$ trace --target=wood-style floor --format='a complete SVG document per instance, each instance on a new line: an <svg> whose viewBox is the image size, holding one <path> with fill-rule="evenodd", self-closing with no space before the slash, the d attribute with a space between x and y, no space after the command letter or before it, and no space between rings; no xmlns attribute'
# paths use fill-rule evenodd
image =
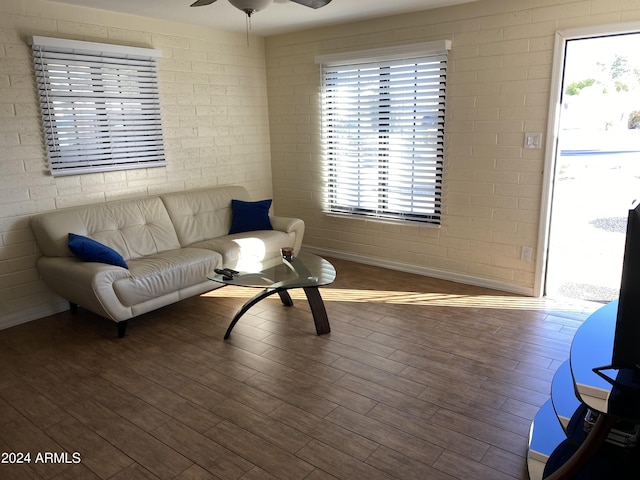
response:
<svg viewBox="0 0 640 480"><path fill-rule="evenodd" d="M30 464L0 464L0 479L113 480L295 479L316 480L437 479L526 479L526 444L530 423L539 406L548 398L551 379L556 368L566 359L574 330L595 306L528 298L332 259L338 273L336 283L322 289L333 333L318 338L302 291L293 291L294 307L284 307L276 295L260 303L241 319L227 342L222 339L230 318L254 290L226 286L204 296L191 298L131 321L124 339L117 338L114 324L81 309L75 316L68 312L0 331L0 452L30 453ZM16 457L5 454L1 460L12 461Z"/></svg>

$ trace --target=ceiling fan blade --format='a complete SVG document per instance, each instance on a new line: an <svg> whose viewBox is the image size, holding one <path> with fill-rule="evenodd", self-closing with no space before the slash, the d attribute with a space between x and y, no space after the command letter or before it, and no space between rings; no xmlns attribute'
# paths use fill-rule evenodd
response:
<svg viewBox="0 0 640 480"><path fill-rule="evenodd" d="M294 3L295 3L315 9L323 7L330 3L333 0L290 0Z"/></svg>
<svg viewBox="0 0 640 480"><path fill-rule="evenodd" d="M213 3L217 0L198 0L189 6L194 7L196 7L208 5Z"/></svg>

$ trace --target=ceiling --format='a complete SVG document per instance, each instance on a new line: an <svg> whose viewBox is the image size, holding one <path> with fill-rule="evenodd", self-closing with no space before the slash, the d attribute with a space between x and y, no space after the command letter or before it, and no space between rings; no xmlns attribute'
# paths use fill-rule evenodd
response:
<svg viewBox="0 0 640 480"><path fill-rule="evenodd" d="M469 3L476 0L334 0L329 4L319 9L313 9L293 3L288 0L276 0L265 9L255 13L251 18L251 34L266 36L317 27L425 10L458 4ZM234 7L225 0L218 0L212 5L190 8L189 6L194 0L53 0L59 3L68 4L179 22L230 31L245 32L247 27L244 13Z"/></svg>

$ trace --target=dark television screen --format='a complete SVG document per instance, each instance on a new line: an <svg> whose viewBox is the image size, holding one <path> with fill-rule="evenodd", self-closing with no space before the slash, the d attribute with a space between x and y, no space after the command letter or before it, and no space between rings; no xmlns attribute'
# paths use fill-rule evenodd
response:
<svg viewBox="0 0 640 480"><path fill-rule="evenodd" d="M636 201L629 210L626 234L626 240L616 324L612 357L612 367L616 369L637 368L640 364L640 202Z"/></svg>

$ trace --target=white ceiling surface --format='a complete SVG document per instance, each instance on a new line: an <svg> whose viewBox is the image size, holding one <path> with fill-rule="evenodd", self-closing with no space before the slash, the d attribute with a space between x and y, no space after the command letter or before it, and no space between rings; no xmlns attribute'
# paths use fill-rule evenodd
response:
<svg viewBox="0 0 640 480"><path fill-rule="evenodd" d="M251 34L265 36L348 22L426 10L441 7L472 2L477 0L334 0L329 4L316 10L285 0L275 0L268 8L255 13L251 18ZM230 31L246 32L245 14L231 5L227 0L218 0L210 5L190 8L190 4L196 0L53 0L59 3L67 4L160 19Z"/></svg>

